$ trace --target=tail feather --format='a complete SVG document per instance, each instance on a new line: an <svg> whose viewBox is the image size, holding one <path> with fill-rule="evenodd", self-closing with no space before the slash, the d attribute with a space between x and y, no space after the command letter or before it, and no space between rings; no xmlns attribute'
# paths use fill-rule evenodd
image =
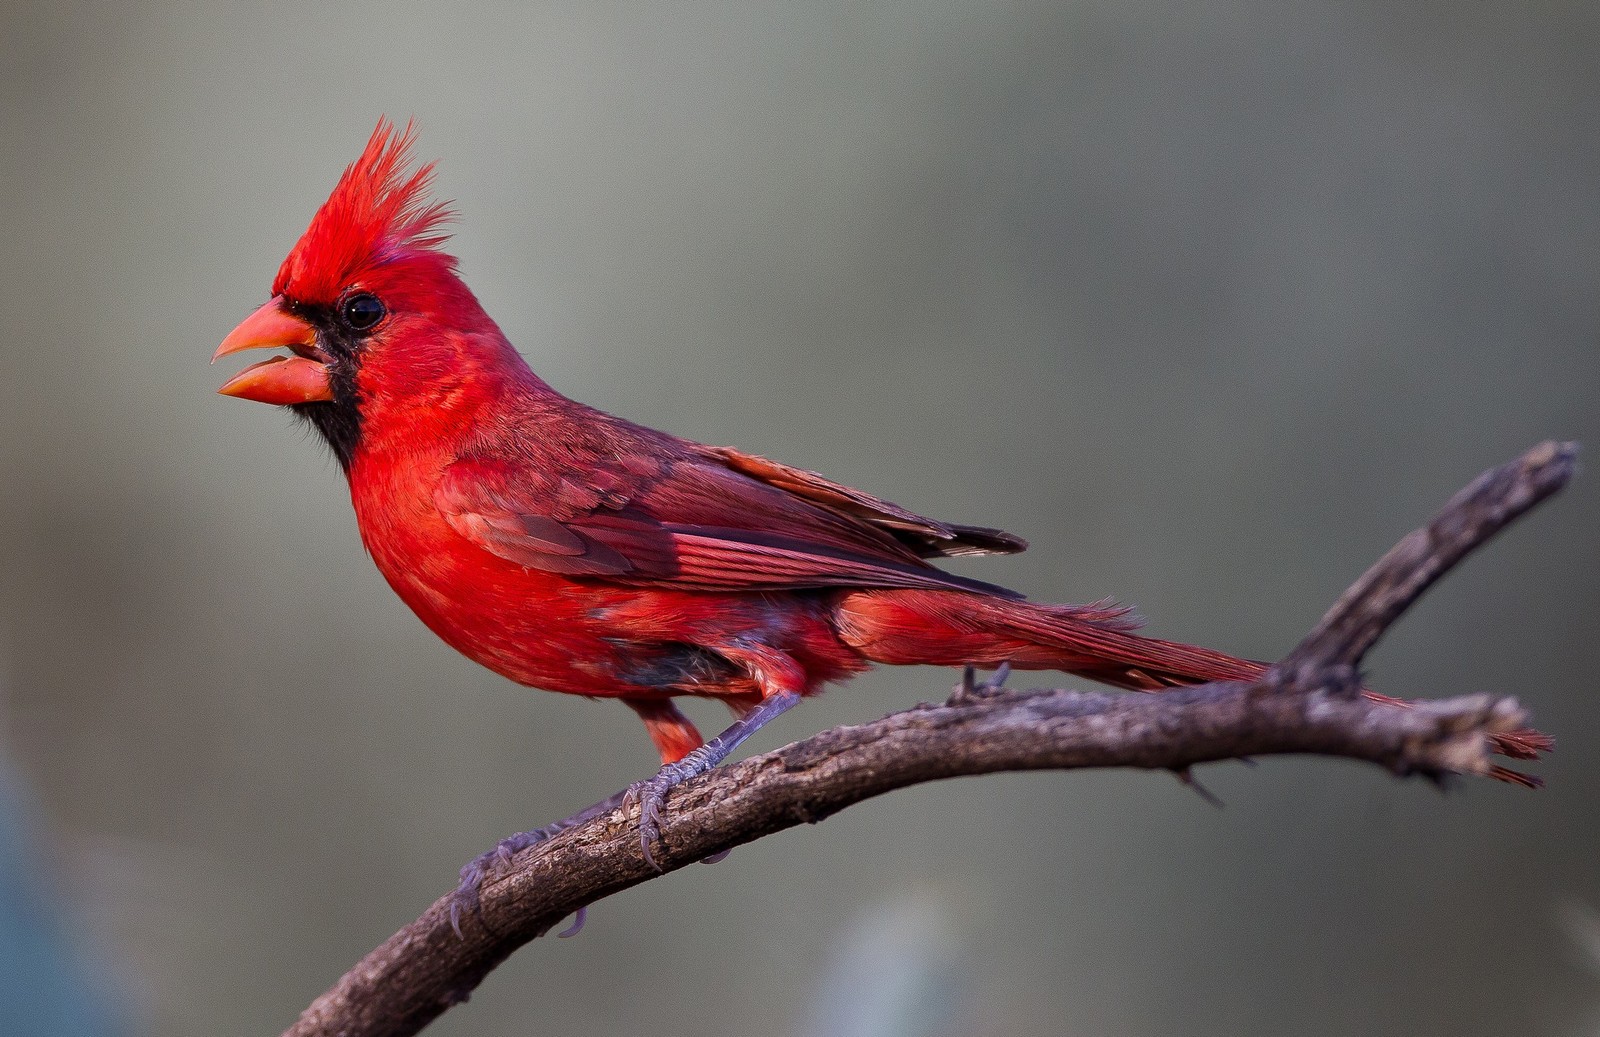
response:
<svg viewBox="0 0 1600 1037"><path fill-rule="evenodd" d="M1154 690L1217 681L1254 679L1268 668L1265 664L1190 645L1135 634L1139 623L1128 608L1104 601L1086 605L1053 605L945 590L895 590L856 591L845 596L836 610L842 637L873 661L892 664L997 665L1006 661L1016 668L1057 670L1132 690Z"/></svg>
<svg viewBox="0 0 1600 1037"><path fill-rule="evenodd" d="M979 665L1056 670L1129 690L1154 691L1218 681L1245 681L1259 678L1271 665L1188 644L1137 635L1138 623L1128 609L1103 601L1088 605L1052 605L955 591L894 589L848 592L835 609L841 637L871 660L888 664ZM1517 759L1535 759L1554 745L1548 735L1527 729L1491 736L1496 752ZM1497 766L1492 777L1537 788L1539 779ZM1407 701L1363 690L1370 700L1408 707Z"/></svg>

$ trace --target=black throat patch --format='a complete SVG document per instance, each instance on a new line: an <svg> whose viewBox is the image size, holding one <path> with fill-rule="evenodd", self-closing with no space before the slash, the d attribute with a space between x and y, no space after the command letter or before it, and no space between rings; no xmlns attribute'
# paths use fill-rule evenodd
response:
<svg viewBox="0 0 1600 1037"><path fill-rule="evenodd" d="M315 429L327 443L347 475L362 438L362 418L356 376L361 360L361 342L340 325L330 307L291 304L289 309L316 328L318 348L327 356L333 400L290 405L291 410Z"/></svg>

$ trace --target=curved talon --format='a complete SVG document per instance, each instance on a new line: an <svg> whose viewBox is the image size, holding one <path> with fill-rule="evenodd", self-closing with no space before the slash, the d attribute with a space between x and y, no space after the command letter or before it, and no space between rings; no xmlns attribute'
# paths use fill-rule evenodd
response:
<svg viewBox="0 0 1600 1037"><path fill-rule="evenodd" d="M641 840L642 854L651 868L658 872L663 870L652 854L652 844L660 839L660 829L664 816L661 808L666 794L675 784L668 773L674 765L664 768L653 778L638 782L631 786L625 796L625 802L637 804L639 809L638 824Z"/></svg>
<svg viewBox="0 0 1600 1037"><path fill-rule="evenodd" d="M698 748L679 761L665 766L653 777L636 783L630 787L624 798L625 802L637 803L639 810L638 824L640 833L642 854L649 865L658 872L664 870L652 853L652 844L661 842L661 829L666 820L664 805L667 794L680 783L710 768L712 764Z"/></svg>
<svg viewBox="0 0 1600 1037"><path fill-rule="evenodd" d="M516 854L548 838L560 829L559 824L513 835L499 841L494 848L473 859L460 869L458 886L451 904L451 925L458 938L462 938L460 920L465 910L476 913L479 909L481 885L493 874L509 868Z"/></svg>
<svg viewBox="0 0 1600 1037"><path fill-rule="evenodd" d="M467 915L481 915L481 905L479 889L485 876L478 876L473 879L465 879L459 884L452 897L450 908L451 927L458 939L465 939L461 925L461 919Z"/></svg>
<svg viewBox="0 0 1600 1037"><path fill-rule="evenodd" d="M577 935L582 929L586 921L587 906L581 906L575 913L573 923L566 929L556 934L558 939L566 939Z"/></svg>
<svg viewBox="0 0 1600 1037"><path fill-rule="evenodd" d="M451 900L450 911L451 926L458 939L465 939L461 927L461 919L465 913L478 913L480 906L480 888L489 875L488 865L498 851L498 846L495 850L479 855L459 870L459 883Z"/></svg>

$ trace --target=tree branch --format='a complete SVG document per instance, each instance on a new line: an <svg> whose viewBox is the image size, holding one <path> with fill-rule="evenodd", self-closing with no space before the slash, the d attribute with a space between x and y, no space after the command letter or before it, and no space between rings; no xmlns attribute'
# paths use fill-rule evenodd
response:
<svg viewBox="0 0 1600 1037"><path fill-rule="evenodd" d="M669 795L669 823L655 857L665 873L803 822L816 822L852 804L895 789L940 778L1002 771L1102 767L1169 769L1184 775L1195 764L1242 757L1305 753L1370 761L1401 775L1489 774L1493 736L1515 733L1525 716L1513 698L1477 695L1399 706L1362 697L1356 667L1382 634L1441 575L1505 526L1565 485L1575 470L1576 445L1546 442L1472 482L1427 526L1408 535L1354 584L1300 645L1258 682L1208 685L1149 695L1058 690L1014 691L972 687L970 679L943 705L925 704L866 725L838 728L688 781ZM463 915L461 938L451 929L451 893L377 948L306 1009L287 1036L399 1037L412 1034L468 994L516 949L591 902L659 876L644 860L633 820L613 810L524 851L482 886L479 911Z"/></svg>

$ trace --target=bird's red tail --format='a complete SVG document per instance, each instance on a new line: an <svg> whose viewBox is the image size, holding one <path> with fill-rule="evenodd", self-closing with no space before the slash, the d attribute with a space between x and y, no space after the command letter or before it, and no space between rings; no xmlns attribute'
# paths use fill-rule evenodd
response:
<svg viewBox="0 0 1600 1037"><path fill-rule="evenodd" d="M1008 661L1014 668L1057 670L1130 690L1153 691L1214 681L1253 679L1266 670L1267 665L1203 648L1141 636L1134 632L1139 624L1126 609L1103 603L1087 605L1053 605L957 591L896 589L853 592L844 597L837 611L842 637L872 660L888 664L995 665Z"/></svg>
<svg viewBox="0 0 1600 1037"><path fill-rule="evenodd" d="M847 593L835 610L841 637L871 660L888 664L981 665L1056 670L1129 690L1155 691L1216 681L1252 680L1271 665L1191 645L1141 636L1135 632L1138 624L1125 609L1102 603L1087 605L1051 605L959 591L879 589ZM1496 751L1513 758L1532 759L1552 747L1551 738L1527 729L1494 737ZM1494 768L1495 778L1535 786L1538 780L1504 768ZM1404 706L1406 701L1366 691L1372 700Z"/></svg>

